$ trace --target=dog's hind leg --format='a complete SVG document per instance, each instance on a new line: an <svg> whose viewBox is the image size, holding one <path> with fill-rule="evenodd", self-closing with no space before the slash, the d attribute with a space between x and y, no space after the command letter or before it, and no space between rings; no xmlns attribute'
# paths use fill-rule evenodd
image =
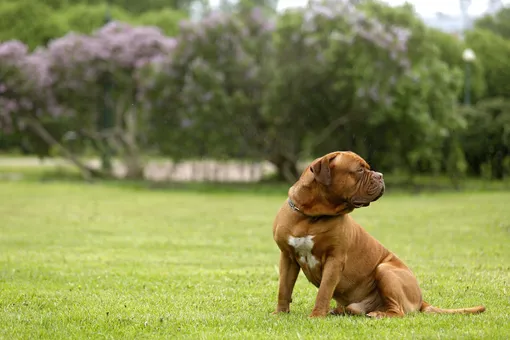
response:
<svg viewBox="0 0 510 340"><path fill-rule="evenodd" d="M409 269L396 257L392 257L388 261L381 264L376 268L376 279L379 292L384 303L383 307L369 312L367 316L376 318L393 317L401 317L408 313L420 310L422 300L421 293L417 280Z"/></svg>
<svg viewBox="0 0 510 340"><path fill-rule="evenodd" d="M330 314L335 315L365 315L369 311L373 311L378 309L382 307L382 301L378 292L375 291L363 300L359 302L351 303L344 307L344 305L337 300L337 308L331 311Z"/></svg>

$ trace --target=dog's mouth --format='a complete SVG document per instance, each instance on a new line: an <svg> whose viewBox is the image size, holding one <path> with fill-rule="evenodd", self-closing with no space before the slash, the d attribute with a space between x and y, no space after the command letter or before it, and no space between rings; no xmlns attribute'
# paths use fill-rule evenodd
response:
<svg viewBox="0 0 510 340"><path fill-rule="evenodd" d="M385 191L385 185L383 182L379 194L371 201L374 202L381 198L383 195Z"/></svg>
<svg viewBox="0 0 510 340"><path fill-rule="evenodd" d="M371 202L369 201L354 201L351 203L354 208L358 208L367 207L369 206Z"/></svg>
<svg viewBox="0 0 510 340"><path fill-rule="evenodd" d="M353 200L351 204L355 208L369 207L370 203L371 203L376 201L382 197L385 191L385 186L383 181L380 188L378 194L371 199L366 199L359 197L358 198Z"/></svg>

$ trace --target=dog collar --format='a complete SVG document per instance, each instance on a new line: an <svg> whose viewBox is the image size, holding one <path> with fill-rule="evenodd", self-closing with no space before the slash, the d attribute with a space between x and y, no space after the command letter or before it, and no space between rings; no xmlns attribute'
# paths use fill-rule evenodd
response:
<svg viewBox="0 0 510 340"><path fill-rule="evenodd" d="M289 197L287 201L291 209L297 212L310 219L312 223L313 222L316 222L321 219L327 217L334 217L332 216L324 215L314 216L310 216L301 211Z"/></svg>
<svg viewBox="0 0 510 340"><path fill-rule="evenodd" d="M287 201L291 209L293 210L301 213L304 214L295 204L289 197Z"/></svg>
<svg viewBox="0 0 510 340"><path fill-rule="evenodd" d="M297 207L293 201L292 201L289 197L287 201L289 206L292 210L293 210L303 215L304 216L309 218L314 222L318 221L320 219L327 218L331 218L340 216L342 214L334 215L325 215L311 216L306 214Z"/></svg>

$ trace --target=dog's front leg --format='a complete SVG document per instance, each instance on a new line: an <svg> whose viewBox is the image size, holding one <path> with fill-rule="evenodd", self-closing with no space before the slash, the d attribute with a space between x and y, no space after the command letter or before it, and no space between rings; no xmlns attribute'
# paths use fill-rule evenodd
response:
<svg viewBox="0 0 510 340"><path fill-rule="evenodd" d="M299 264L287 253L282 250L280 255L279 272L279 282L278 299L278 303L275 312L272 313L275 314L282 312L290 312L290 306L293 289L299 273L300 269Z"/></svg>
<svg viewBox="0 0 510 340"><path fill-rule="evenodd" d="M326 260L322 274L321 281L316 299L315 305L310 317L323 317L327 315L329 311L329 305L336 287L338 285L340 278L341 265L340 265L339 261L332 258Z"/></svg>

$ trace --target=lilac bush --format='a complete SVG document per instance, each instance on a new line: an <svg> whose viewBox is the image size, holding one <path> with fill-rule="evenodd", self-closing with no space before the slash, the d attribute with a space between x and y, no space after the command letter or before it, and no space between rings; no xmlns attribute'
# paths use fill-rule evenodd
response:
<svg viewBox="0 0 510 340"><path fill-rule="evenodd" d="M51 112L57 115L63 111L57 108L49 86L50 82L47 66L46 59L42 57L39 51L29 54L27 46L19 41L8 41L0 44L0 131L7 132L12 131L13 128L23 128L27 118L40 116L47 111L49 105L53 105Z"/></svg>
<svg viewBox="0 0 510 340"><path fill-rule="evenodd" d="M144 137L148 112L141 110L140 98L137 94L140 90L140 82L137 76L137 70L153 60L171 54L176 45L175 39L166 36L156 27L134 27L120 22L112 22L90 35L83 35L71 33L50 43L44 53L48 63L52 91L60 104L74 113L75 129L105 147L111 147L128 163L128 176L137 177L142 176L142 165L140 159L140 143ZM114 115L114 126L107 131L97 131L102 110L105 103L110 105ZM110 87L110 97L106 97L106 86Z"/></svg>
<svg viewBox="0 0 510 340"><path fill-rule="evenodd" d="M113 22L100 29L90 36L71 33L50 43L45 53L49 66L53 90L60 103L77 112L77 117L81 125L92 126L97 120L98 106L104 98L104 85L106 81L112 82L113 90L113 101L116 105L118 119L120 124L124 113L134 105L138 105L136 98L136 93L139 85L135 75L137 69L154 58L171 53L176 44L174 39L164 36L160 30L154 27L133 27L123 23Z"/></svg>
<svg viewBox="0 0 510 340"><path fill-rule="evenodd" d="M292 182L299 173L296 165L299 160L330 149L356 149L355 134L377 142L382 129L400 122L412 123L415 138L440 140L438 135L447 128L451 115L445 114L458 87L455 79L432 52L418 62L409 49L412 31L395 25L381 14L374 14L348 0L311 1L306 8L288 10L273 20L257 8L228 13L214 12L197 22L183 21L177 38L167 37L154 27L135 27L114 21L90 35L69 34L30 54L20 42L0 43L0 123L3 128L19 125L19 117L63 116L72 117L67 127L79 136L93 139L101 147L113 147L136 176L141 174L140 152L150 148L172 157L244 157L268 160L276 166L281 176ZM105 103L113 106L115 117L113 127L106 131L98 127ZM432 51L430 47L414 38L419 51ZM402 149L408 156L420 142L410 138L411 151ZM428 77L441 81L444 86L435 86L430 81L418 82ZM384 135L380 140L394 141ZM104 97L108 85L110 97ZM398 131L406 131L403 124Z"/></svg>
<svg viewBox="0 0 510 340"><path fill-rule="evenodd" d="M379 105L389 104L384 92L387 88L395 85L395 79L404 74L410 67L410 62L407 57L407 44L410 37L410 31L401 27L385 25L376 18L369 16L350 1L324 0L310 2L307 8L294 11L283 15L281 31L280 57L285 64L291 58L300 64L309 63L309 67L304 67L315 74L327 74L331 77L328 85L344 97L356 98L375 102ZM289 27L285 24L290 20L285 16L293 16L298 23Z"/></svg>
<svg viewBox="0 0 510 340"><path fill-rule="evenodd" d="M272 80L267 90L265 116L272 127L265 138L271 146L273 163L281 170L283 176L290 182L300 173L296 167L298 160L328 150L342 148L353 149L352 136L366 127L368 118L376 107L392 106L391 89L395 87L397 80L408 72L411 66L408 57L407 44L411 34L406 29L384 23L369 15L350 1L331 1L311 1L306 8L289 10L280 15L275 38L275 51Z"/></svg>
<svg viewBox="0 0 510 340"><path fill-rule="evenodd" d="M206 155L213 157L246 156L250 152L257 149L256 144L260 142L257 127L261 120L261 111L265 87L270 78L267 66L272 56L272 36L274 29L273 23L265 17L259 9L255 8L251 11L237 14L214 12L199 22L183 21L174 53L153 62L143 72L146 103L150 103L153 121L151 136L155 137L159 146L164 152L173 156ZM187 143L186 147L182 147L182 142ZM172 133L167 133L170 126Z"/></svg>
<svg viewBox="0 0 510 340"><path fill-rule="evenodd" d="M125 154L129 172L131 167L140 176L141 166L139 159L139 143L144 133L144 123L147 119L147 113L141 110L138 94L140 83L137 77L137 70L153 60L170 54L176 46L175 39L165 36L156 27L133 27L122 23L112 22L90 35L83 35L72 33L50 42L47 48L41 48L30 54L26 46L19 42L13 41L0 44L0 127L4 130L22 126L28 117L42 119L46 116L66 115L73 118L65 122L68 129L78 132L77 136L93 139L100 148L107 146L114 147L121 157ZM108 131L98 131L99 114L105 102L105 87L108 83L111 87L109 102L114 112L114 126Z"/></svg>
<svg viewBox="0 0 510 340"><path fill-rule="evenodd" d="M390 90L410 67L407 52L408 31L399 27L385 25L361 11L349 1L312 1L306 9L291 10L278 17L277 26L257 8L247 12L235 13L215 12L197 23L183 22L174 53L149 64L143 70L146 110L152 112L154 136L163 150L173 155L180 152L184 156L193 155L232 156L247 155L271 160L282 172L291 173L290 177L299 175L295 165L309 136L321 135L321 128L336 124L340 114L347 114L349 122L362 119L373 106L391 106ZM178 147L180 141L191 143L186 148ZM168 133L168 126L174 127L172 135Z"/></svg>

